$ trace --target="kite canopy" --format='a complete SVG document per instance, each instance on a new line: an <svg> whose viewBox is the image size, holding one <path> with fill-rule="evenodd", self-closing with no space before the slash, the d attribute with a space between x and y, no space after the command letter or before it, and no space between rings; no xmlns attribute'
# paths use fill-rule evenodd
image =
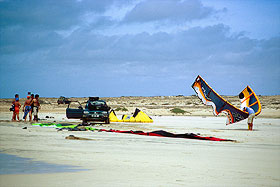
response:
<svg viewBox="0 0 280 187"><path fill-rule="evenodd" d="M109 113L109 118L110 122L123 122L123 120L120 120L118 119L114 110L111 110L110 115Z"/></svg>
<svg viewBox="0 0 280 187"><path fill-rule="evenodd" d="M123 115L121 120L118 119L113 109L112 112L111 110L109 117L110 118L110 122L129 122L146 123L153 123L153 121L151 117L150 117L145 113L137 108L136 109L133 115L134 116Z"/></svg>
<svg viewBox="0 0 280 187"><path fill-rule="evenodd" d="M91 126L85 126L70 124L66 124L48 123L35 123L31 124L34 126L49 127L54 127L60 130L77 131L93 131L106 132L123 133L134 134L138 135L153 136L163 137L176 138L195 139L201 140L218 141L228 141L235 142L235 140L225 139L213 137L208 137L202 136L192 133L178 134L174 134L166 131L160 130L150 132L136 131L131 131L133 130L127 131L116 130L110 129L111 130L103 129L97 129ZM82 138L77 138L80 140L88 140L90 139ZM66 139L73 139L71 138L67 138L66 136ZM69 135L72 136L74 135Z"/></svg>
<svg viewBox="0 0 280 187"><path fill-rule="evenodd" d="M261 111L261 105L259 100L257 96L256 95L248 85L239 95L240 100L241 104L241 109L245 108L243 107L248 107L252 108L255 112L255 115L258 115Z"/></svg>
<svg viewBox="0 0 280 187"><path fill-rule="evenodd" d="M217 141L228 141L235 142L235 140L225 139L218 138L214 137L206 137L191 133L179 134L175 134L165 131L161 130L149 132L137 131L124 131L109 129L111 130L101 129L99 131L107 132L122 133L134 134L138 135L153 136L162 137L177 138L194 139L202 140Z"/></svg>
<svg viewBox="0 0 280 187"><path fill-rule="evenodd" d="M202 101L205 105L211 105L213 108L213 112L216 116L222 112L226 114L228 119L227 121L227 125L230 124L246 119L248 116L248 112L243 111L243 110L236 107L227 101L214 91L205 81L202 77L198 75L195 81L192 86L192 87L197 94L197 95ZM250 107L254 110L256 115L258 115L261 111L261 105L259 100L256 95L253 91L248 85L239 95L239 97L241 101L241 105L242 109L245 106Z"/></svg>

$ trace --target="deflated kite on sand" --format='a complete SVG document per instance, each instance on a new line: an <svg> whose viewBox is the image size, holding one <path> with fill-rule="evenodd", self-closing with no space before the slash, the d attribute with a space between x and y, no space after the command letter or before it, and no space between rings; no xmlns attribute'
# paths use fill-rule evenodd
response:
<svg viewBox="0 0 280 187"><path fill-rule="evenodd" d="M198 134L191 133L177 134L171 133L163 130L159 130L150 132L136 131L131 131L133 130L128 131L109 129L111 130L105 129L99 129L89 126L78 125L68 124L45 123L35 123L31 125L45 127L55 127L55 128L60 130L77 131L91 131L96 132L94 131L103 132L107 132L122 133L140 135L150 136L165 137L174 138L195 139L199 140L220 141L225 141L236 142L235 140L219 138L208 136L201 136ZM70 135L65 138L65 139L78 140L95 140L93 139L78 137L73 136L75 135Z"/></svg>

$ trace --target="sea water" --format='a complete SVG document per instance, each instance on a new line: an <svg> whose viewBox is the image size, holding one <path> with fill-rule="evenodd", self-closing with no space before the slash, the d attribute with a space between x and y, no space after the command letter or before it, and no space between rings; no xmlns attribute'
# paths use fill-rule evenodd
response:
<svg viewBox="0 0 280 187"><path fill-rule="evenodd" d="M29 158L25 158L12 155L3 153L0 153L0 175L7 174L29 174L44 173L48 173L69 172L73 172L84 171L87 169L83 169L77 166L66 165L54 164L50 164L45 162L37 161L33 161L33 160Z"/></svg>

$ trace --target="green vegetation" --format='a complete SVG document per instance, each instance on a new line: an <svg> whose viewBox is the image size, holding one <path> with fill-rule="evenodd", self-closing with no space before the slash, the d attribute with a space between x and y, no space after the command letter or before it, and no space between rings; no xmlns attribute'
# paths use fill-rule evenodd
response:
<svg viewBox="0 0 280 187"><path fill-rule="evenodd" d="M115 109L115 111L127 111L129 110L124 107L117 107L119 108Z"/></svg>
<svg viewBox="0 0 280 187"><path fill-rule="evenodd" d="M172 112L176 114L183 114L187 112L179 108L174 108L170 110Z"/></svg>

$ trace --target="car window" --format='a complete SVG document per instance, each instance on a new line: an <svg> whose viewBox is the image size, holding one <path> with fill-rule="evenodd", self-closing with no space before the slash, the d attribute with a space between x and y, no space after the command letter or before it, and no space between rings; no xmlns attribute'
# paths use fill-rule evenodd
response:
<svg viewBox="0 0 280 187"><path fill-rule="evenodd" d="M87 109L92 110L107 110L107 106L105 102L103 101L89 101L86 106Z"/></svg>
<svg viewBox="0 0 280 187"><path fill-rule="evenodd" d="M100 106L101 105L105 105L105 102L99 101L91 101L93 102L89 102L93 105Z"/></svg>

